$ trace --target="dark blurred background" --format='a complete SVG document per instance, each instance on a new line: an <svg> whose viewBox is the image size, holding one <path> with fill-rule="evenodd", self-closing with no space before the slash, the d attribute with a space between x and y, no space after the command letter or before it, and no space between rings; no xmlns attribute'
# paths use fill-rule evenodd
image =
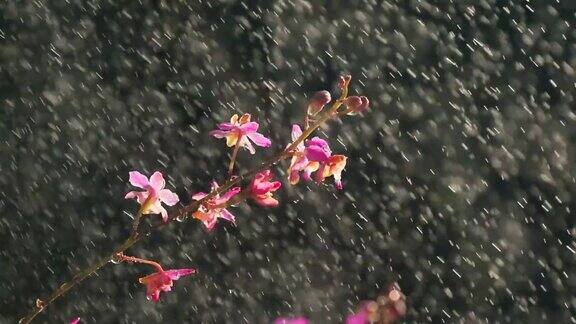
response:
<svg viewBox="0 0 576 324"><path fill-rule="evenodd" d="M261 209L249 204L235 209L237 227L222 223L210 234L196 220L171 224L127 252L160 261L168 268L197 267L197 276L179 280L157 305L147 301L137 278L150 272L147 266L109 265L44 311L37 322L61 323L80 315L84 323L267 323L278 316L305 315L316 323L338 323L364 299L373 298L396 280L407 296L409 310L405 322L485 322L576 323L575 164L576 4L573 0L345 1L216 0L194 1L15 1L0 2L0 323L13 323L30 309L36 298L47 294L80 269L109 251L129 234L130 216L138 207L126 199L128 171L163 171L185 204L192 192L207 191L210 179L223 180L229 157L223 141L208 137L207 132L234 113L250 112L274 142L272 151L259 150L254 158L241 151L239 167L244 170L288 144L291 124L300 120L308 99L316 90L332 89L339 73L353 74L352 92L370 97L370 113L329 123L322 131L335 152L349 155L342 191L314 184L284 185L278 209ZM286 162L274 170L284 181Z"/></svg>

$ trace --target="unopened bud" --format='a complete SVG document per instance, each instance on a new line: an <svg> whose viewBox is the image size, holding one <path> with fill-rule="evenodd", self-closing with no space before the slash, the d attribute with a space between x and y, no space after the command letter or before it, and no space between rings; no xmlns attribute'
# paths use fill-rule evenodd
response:
<svg viewBox="0 0 576 324"><path fill-rule="evenodd" d="M369 105L369 101L367 97L363 96L352 96L347 98L345 104L347 107L347 114L349 115L353 115L363 111L367 109Z"/></svg>
<svg viewBox="0 0 576 324"><path fill-rule="evenodd" d="M307 108L308 114L313 116L317 114L322 110L325 105L331 101L331 96L329 92L325 90L317 92L315 94L309 103Z"/></svg>
<svg viewBox="0 0 576 324"><path fill-rule="evenodd" d="M351 79L351 75L342 75L344 76L340 76L338 82L338 87L340 90L344 90L348 85Z"/></svg>

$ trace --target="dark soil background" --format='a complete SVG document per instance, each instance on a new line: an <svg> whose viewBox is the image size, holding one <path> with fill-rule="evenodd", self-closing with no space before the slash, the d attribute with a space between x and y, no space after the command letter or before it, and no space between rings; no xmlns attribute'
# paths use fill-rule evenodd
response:
<svg viewBox="0 0 576 324"><path fill-rule="evenodd" d="M238 165L244 170L288 144L291 124L300 120L308 98L317 90L332 89L339 73L353 74L352 92L370 97L371 112L331 123L322 130L335 152L349 155L342 191L310 183L283 187L278 209L262 209L249 204L235 209L237 228L223 222L210 234L196 220L172 224L131 249L128 253L161 261L168 268L197 267L199 275L177 281L173 292L163 295L157 306L145 299L145 290L136 280L150 271L146 266L109 265L46 310L37 322L63 323L79 315L84 323L266 323L279 316L305 315L316 323L339 323L363 300L374 297L393 281L397 281L407 296L409 311L405 322L576 323L576 181L575 176L576 4L573 0L344 1L281 0L129 1L10 1L0 2L0 323L15 323L34 303L82 268L108 252L128 235L136 203L124 199L130 170L163 171L185 204L192 192L207 191L210 179L223 180L229 156L223 141L209 137L207 132L234 113L250 112L274 142L272 151L259 150L254 157L243 151ZM274 170L284 181L286 162Z"/></svg>

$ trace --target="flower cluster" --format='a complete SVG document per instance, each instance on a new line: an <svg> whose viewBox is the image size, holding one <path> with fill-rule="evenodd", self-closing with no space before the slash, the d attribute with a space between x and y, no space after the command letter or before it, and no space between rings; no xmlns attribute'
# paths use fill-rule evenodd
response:
<svg viewBox="0 0 576 324"><path fill-rule="evenodd" d="M333 154L327 141L317 136L308 139L318 127L330 119L363 112L368 108L369 102L365 96L348 96L348 86L351 76L342 76L337 83L341 92L339 98L334 100L329 92L325 90L315 93L307 106L303 119L304 130L297 124L292 125L290 142L282 152L266 160L259 168L234 176L234 164L240 148L244 148L254 155L256 151L255 146L266 148L272 147L272 141L258 131L260 125L251 119L251 115L246 113L241 116L234 114L229 121L218 124L216 129L208 133L213 137L226 140L226 146L233 148L228 169L229 178L219 186L217 182L212 181L210 193L198 192L191 196L192 202L175 213L180 218L185 218L190 214L204 225L208 231L213 231L219 218L235 224L236 218L228 209L249 200L262 207L277 207L280 202L273 196L282 186L281 181L275 181L271 167L285 159L291 159L287 172L289 183L296 186L301 176L306 181L312 179L318 183L323 183L326 178L333 177L337 189L342 189L342 173L346 165L347 157L339 154ZM122 253L144 235L139 230L140 221L144 215L155 214L160 216L164 225L176 216L170 216L164 206L175 206L180 200L177 194L165 188L166 182L162 173L158 170L148 177L137 171L130 171L128 182L141 190L127 192L124 199L134 199L140 206L134 221L131 235L116 251L115 257L119 262L140 263L154 267L155 272L139 279L140 283L146 286L146 296L154 302L159 302L161 292L171 291L174 280L196 273L195 269L190 268L171 270L164 270L159 263L135 257L126 256ZM80 280L71 283L72 286L98 269L106 262L98 262L96 267L88 269ZM304 318L290 320L284 319L276 322L298 324L307 322ZM55 293L56 297L62 295L70 288L63 284ZM45 306L43 300L38 300L37 309L32 318ZM79 318L72 321L77 324ZM331 103L330 108L325 108Z"/></svg>
<svg viewBox="0 0 576 324"><path fill-rule="evenodd" d="M292 158L288 172L288 178L291 184L298 184L300 177L299 173L302 172L302 177L306 180L310 180L312 172L315 172L314 180L319 183L323 182L326 177L334 176L335 184L337 189L342 189L341 174L345 167L347 158L343 155L332 155L330 147L326 141L318 137L315 137L310 140L300 143L292 154ZM302 135L302 131L298 125L293 125L292 130L292 138L294 142L297 139Z"/></svg>
<svg viewBox="0 0 576 324"><path fill-rule="evenodd" d="M198 205L192 213L193 218L199 220L209 232L214 229L219 218L235 224L237 219L228 208L235 206L248 199L263 207L276 207L280 202L272 195L281 188L281 182L273 180L274 176L269 168L264 168L253 173L251 180L246 187L232 186L234 165L240 147L247 149L251 154L255 154L255 146L269 148L273 142L258 131L260 125L251 119L251 115L246 113L241 116L234 114L229 121L218 124L216 129L208 133L213 137L226 140L226 146L234 148L229 167L230 178L225 184L223 190L215 180L211 184L210 192L197 192L190 197ZM304 123L305 131L297 124L292 125L290 143L275 162L279 161L287 157L291 159L287 172L289 183L295 186L299 181L301 176L306 181L312 179L317 183L322 183L327 177L333 177L336 189L342 189L342 173L346 165L347 157L339 154L333 154L327 141L317 136L307 139L320 124L331 118L341 115L357 114L367 109L369 102L365 96L347 96L350 76L341 76L337 85L341 92L340 98L334 102L329 110L323 111L332 100L331 94L325 90L315 93L306 108ZM173 206L180 200L176 194L165 188L165 181L161 172L155 171L149 179L136 170L129 173L129 183L145 191L129 191L124 198L135 199L140 205L139 216L146 214L160 214L164 223L169 220L168 213L162 205ZM181 276L194 273L194 269L187 269L164 271L157 263L132 257L131 262L149 263L157 267L157 272L138 280L147 286L147 296L157 302L161 291L171 291L172 282ZM274 162L266 166L271 166Z"/></svg>

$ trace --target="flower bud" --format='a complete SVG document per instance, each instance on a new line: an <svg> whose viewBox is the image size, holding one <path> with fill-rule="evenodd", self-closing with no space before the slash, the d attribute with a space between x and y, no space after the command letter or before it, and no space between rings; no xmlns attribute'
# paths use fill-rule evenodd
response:
<svg viewBox="0 0 576 324"><path fill-rule="evenodd" d="M307 109L308 115L312 115L312 116L317 114L322 110L325 105L331 101L331 96L329 92L325 90L317 92L315 94L309 103Z"/></svg>
<svg viewBox="0 0 576 324"><path fill-rule="evenodd" d="M354 115L367 109L369 105L369 101L367 97L363 96L352 96L347 98L345 104L347 107L347 114L350 115Z"/></svg>
<svg viewBox="0 0 576 324"><path fill-rule="evenodd" d="M348 85L351 79L351 75L342 75L344 76L340 76L338 82L338 87L340 90L344 90Z"/></svg>

